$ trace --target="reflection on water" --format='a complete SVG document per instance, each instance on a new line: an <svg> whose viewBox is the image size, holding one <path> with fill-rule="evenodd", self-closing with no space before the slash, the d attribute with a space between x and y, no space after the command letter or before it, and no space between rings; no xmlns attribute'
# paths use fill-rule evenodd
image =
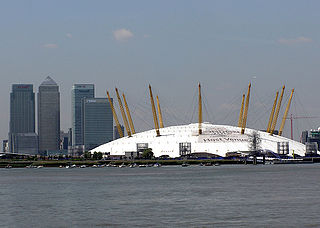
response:
<svg viewBox="0 0 320 228"><path fill-rule="evenodd" d="M32 169L0 169L0 227L7 227L130 227L134 226L145 227L155 226L160 227L186 227L275 226L279 227L290 226L320 226L320 221L318 217L320 209L320 200L318 196L320 188L319 180L320 164L309 164L307 165L261 165L257 166L249 165L217 166L205 167L193 166L187 167L133 168L65 169L54 168Z"/></svg>

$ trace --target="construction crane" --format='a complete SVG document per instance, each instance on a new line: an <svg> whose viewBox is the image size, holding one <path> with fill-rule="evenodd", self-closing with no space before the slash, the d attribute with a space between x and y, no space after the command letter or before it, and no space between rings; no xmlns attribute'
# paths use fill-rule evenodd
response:
<svg viewBox="0 0 320 228"><path fill-rule="evenodd" d="M114 120L115 120L117 129L120 137L121 139L123 136L123 132L122 132L120 124L117 117L116 112L115 110L112 102L108 91L107 90L107 94L110 106L111 106L112 111Z"/></svg>
<svg viewBox="0 0 320 228"><path fill-rule="evenodd" d="M279 90L278 92L277 90L276 95L273 105L272 110L270 115L268 124L267 129L266 133L267 132L270 133L272 122L273 122L274 114L276 106L279 93Z"/></svg>
<svg viewBox="0 0 320 228"><path fill-rule="evenodd" d="M198 132L200 136L202 133L202 103L201 90L201 86L199 82L198 89L199 94L198 107L198 115L199 127Z"/></svg>
<svg viewBox="0 0 320 228"><path fill-rule="evenodd" d="M292 89L290 97L285 111L282 121L279 131L278 135L281 136L282 134L285 123L288 113L291 103L292 97L293 97L294 89Z"/></svg>
<svg viewBox="0 0 320 228"><path fill-rule="evenodd" d="M126 99L124 92L123 94L122 94L126 110L128 117L129 122L132 134L135 134L135 130L134 126L130 112Z"/></svg>
<svg viewBox="0 0 320 228"><path fill-rule="evenodd" d="M285 86L283 86L282 89L281 93L277 106L274 119L273 120L271 128L269 133L271 134L269 135L272 135L274 131L276 126L277 120L281 106L281 103L282 101L285 88Z"/></svg>
<svg viewBox="0 0 320 228"><path fill-rule="evenodd" d="M290 119L291 127L291 138L293 141L293 120L296 119L307 119L316 118L320 118L320 116L293 116L293 114L291 114L289 118L288 116L286 119Z"/></svg>
<svg viewBox="0 0 320 228"><path fill-rule="evenodd" d="M156 97L157 103L158 112L159 116L160 128L164 128L163 120L162 116L161 107L160 109L160 104L158 96Z"/></svg>
<svg viewBox="0 0 320 228"><path fill-rule="evenodd" d="M155 126L156 134L158 138L160 135L158 120L155 107L154 101L152 93L151 85L149 85L150 98L151 102L152 109L154 122Z"/></svg>
<svg viewBox="0 0 320 228"><path fill-rule="evenodd" d="M131 137L131 133L128 122L124 109L122 103L119 93L117 88L115 88L116 94L118 101L119 105L123 120L127 133L128 137Z"/></svg>
<svg viewBox="0 0 320 228"><path fill-rule="evenodd" d="M243 117L242 124L241 134L244 134L246 126L247 119L248 109L249 103L250 93L251 87L251 83L249 83L247 94L245 106Z"/></svg>
<svg viewBox="0 0 320 228"><path fill-rule="evenodd" d="M242 127L243 114L244 104L245 98L245 94L243 94L242 99L241 107L239 117L238 123L238 127Z"/></svg>

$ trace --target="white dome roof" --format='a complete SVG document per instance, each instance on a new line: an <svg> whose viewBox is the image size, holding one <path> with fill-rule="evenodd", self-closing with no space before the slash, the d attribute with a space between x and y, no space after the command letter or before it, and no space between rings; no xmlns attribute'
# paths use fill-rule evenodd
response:
<svg viewBox="0 0 320 228"><path fill-rule="evenodd" d="M202 123L202 134L198 135L198 124L192 124L166 127L160 129L161 136L157 138L155 130L150 130L132 135L132 137L124 137L102 145L91 150L91 152L97 152L110 153L110 155L125 155L125 152L132 152L137 151L137 143L148 143L148 148L152 148L153 153L157 157L163 155L168 155L171 157L179 157L179 143L191 143L191 153L197 153L202 152L214 154L224 157L228 152L249 151L250 142L253 132L257 132L259 134L261 141L260 146L262 150L269 150L277 153L277 142L289 142L289 153L291 156L293 152L298 155L303 156L305 155L305 145L287 138L275 135L272 136L268 133L246 128L245 130L245 134L240 134L241 128L227 125L215 125L207 123Z"/></svg>

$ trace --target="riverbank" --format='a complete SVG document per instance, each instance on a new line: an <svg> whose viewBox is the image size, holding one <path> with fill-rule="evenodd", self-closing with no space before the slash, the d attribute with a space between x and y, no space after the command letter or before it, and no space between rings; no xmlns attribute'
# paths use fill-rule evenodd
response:
<svg viewBox="0 0 320 228"><path fill-rule="evenodd" d="M73 165L78 166L94 166L94 165L98 166L112 164L116 166L120 166L122 164L126 166L134 163L138 165L144 165L153 164L157 163L161 165L181 165L185 163L192 165L197 165L201 163L210 165L219 164L244 164L244 161L240 160L234 160L221 159L217 160L136 160L132 161L126 160L85 160L81 161L77 160L59 160L49 161L45 160L37 161L24 161L10 160L0 161L0 168L12 167L13 168L23 168L33 166L38 167L36 166L51 167L64 167Z"/></svg>
<svg viewBox="0 0 320 228"><path fill-rule="evenodd" d="M4 168L8 167L15 168L23 168L32 166L35 167L39 166L48 167L64 167L74 165L79 167L84 166L90 167L91 166L98 166L112 164L115 166L119 166L122 164L126 166L134 163L138 165L145 165L154 164L158 163L158 164L167 166L170 165L180 165L184 164L195 165L214 165L235 164L239 165L240 164L246 165L247 164L253 164L253 160L237 159L183 159L179 160L175 159L171 159L165 160L156 159L154 160L92 160L40 160L36 161L24 160L0 160L0 168ZM288 159L284 162L281 162L281 160L271 163L276 164L311 163L320 163L320 158L302 158L304 159L294 160L295 159L289 160ZM262 164L262 161L258 161L258 164Z"/></svg>

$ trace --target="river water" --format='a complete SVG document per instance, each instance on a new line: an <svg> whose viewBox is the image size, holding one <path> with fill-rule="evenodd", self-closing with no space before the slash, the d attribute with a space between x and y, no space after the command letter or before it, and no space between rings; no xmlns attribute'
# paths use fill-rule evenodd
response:
<svg viewBox="0 0 320 228"><path fill-rule="evenodd" d="M76 169L53 168L31 169L0 169L0 227L7 227L249 227L320 227L320 164L305 164L303 165L227 165L208 167L193 166L185 167L171 166L156 168L152 167L142 168L94 168Z"/></svg>

